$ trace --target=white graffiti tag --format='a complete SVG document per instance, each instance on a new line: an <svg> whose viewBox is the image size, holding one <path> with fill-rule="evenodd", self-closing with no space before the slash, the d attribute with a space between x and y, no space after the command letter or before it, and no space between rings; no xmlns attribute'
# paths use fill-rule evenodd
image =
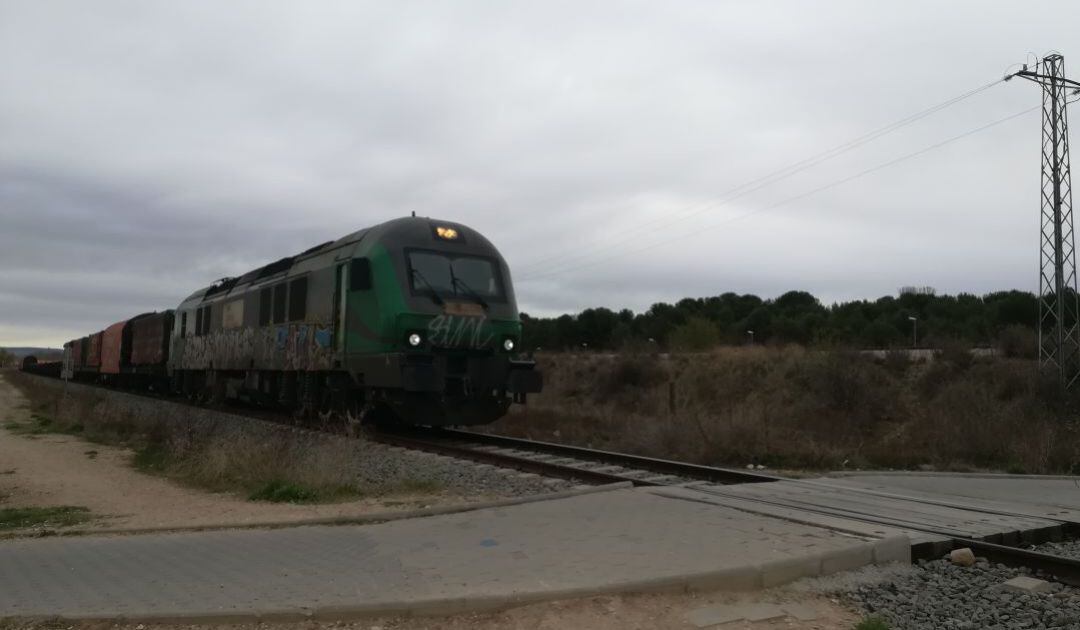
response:
<svg viewBox="0 0 1080 630"><path fill-rule="evenodd" d="M428 325L428 339L432 345L442 347L454 347L476 349L488 347L495 333L485 330L486 317L446 315L439 315L431 320Z"/></svg>

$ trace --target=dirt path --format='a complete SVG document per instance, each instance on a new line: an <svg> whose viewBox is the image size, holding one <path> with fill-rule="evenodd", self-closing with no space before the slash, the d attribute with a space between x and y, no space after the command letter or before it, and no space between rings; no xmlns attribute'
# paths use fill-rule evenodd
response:
<svg viewBox="0 0 1080 630"><path fill-rule="evenodd" d="M447 617L377 618L346 621L306 621L300 622L219 624L179 623L175 625L100 622L64 623L61 627L70 630L565 630L695 630L696 626L686 617L689 612L702 607L717 604L741 604L797 602L814 611L816 618L802 621L790 617L757 622L737 621L711 626L709 630L851 630L861 617L826 596L790 592L782 588L756 593L625 594L539 603L497 612L456 615ZM29 620L19 624L14 622L7 628L0 619L0 630L58 630L54 622Z"/></svg>
<svg viewBox="0 0 1080 630"><path fill-rule="evenodd" d="M8 421L26 422L31 414L25 396L0 376L0 506L11 507L83 506L90 509L97 518L85 528L135 528L180 527L226 524L236 525L358 515L466 502L462 497L435 495L398 496L387 499L366 499L344 503L305 505L253 502L230 494L215 494L184 487L165 479L138 472L129 466L132 453L129 449L92 443L66 435L18 435L2 427Z"/></svg>

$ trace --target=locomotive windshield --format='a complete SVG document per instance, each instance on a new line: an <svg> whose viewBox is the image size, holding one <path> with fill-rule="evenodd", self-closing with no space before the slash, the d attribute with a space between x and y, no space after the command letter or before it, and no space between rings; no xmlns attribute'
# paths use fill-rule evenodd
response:
<svg viewBox="0 0 1080 630"><path fill-rule="evenodd" d="M479 298L497 300L502 298L503 291L497 268L491 259L472 256L462 256L430 251L413 251L408 254L410 284L414 293L436 293L439 297L458 296L467 299Z"/></svg>

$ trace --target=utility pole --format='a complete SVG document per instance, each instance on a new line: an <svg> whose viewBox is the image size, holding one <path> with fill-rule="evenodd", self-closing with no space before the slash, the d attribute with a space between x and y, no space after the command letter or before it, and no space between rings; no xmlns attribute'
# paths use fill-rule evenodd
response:
<svg viewBox="0 0 1080 630"><path fill-rule="evenodd" d="M1080 333L1078 319L1080 306L1078 302L1067 120L1067 92L1080 92L1080 83L1064 77L1064 64L1062 54L1049 54L1031 71L1025 64L1022 70L1005 78L1020 77L1039 84L1043 90L1042 117L1040 277L1038 328L1040 368L1056 373L1065 389L1070 387L1080 378Z"/></svg>

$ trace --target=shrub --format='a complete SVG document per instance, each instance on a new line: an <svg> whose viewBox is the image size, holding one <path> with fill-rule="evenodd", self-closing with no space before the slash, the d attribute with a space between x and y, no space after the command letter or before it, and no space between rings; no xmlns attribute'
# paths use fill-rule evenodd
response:
<svg viewBox="0 0 1080 630"><path fill-rule="evenodd" d="M1028 327L1014 324L1007 327L1000 333L998 340L998 347L1003 356L1007 358L1036 358L1038 341L1035 331Z"/></svg>
<svg viewBox="0 0 1080 630"><path fill-rule="evenodd" d="M938 360L948 364L957 370L962 371L971 366L974 360L970 345L958 340L952 339L944 341L940 344L940 348L935 355Z"/></svg>
<svg viewBox="0 0 1080 630"><path fill-rule="evenodd" d="M0 508L0 530L17 529L36 527L60 527L76 525L87 521L91 519L90 511L85 507L77 506L62 506L54 507Z"/></svg>
<svg viewBox="0 0 1080 630"><path fill-rule="evenodd" d="M591 374L580 355L545 355L545 392L530 399L530 406L491 426L497 432L715 465L762 465L809 468L933 466L938 469L1008 469L1047 473L1080 470L1080 420L1080 391L1062 392L1053 379L1040 375L1032 361L998 358L971 360L969 353L948 351L941 359L918 364L887 355L883 362L857 352L755 346L717 349L709 353L599 357L588 358ZM675 384L675 413L668 412L668 382Z"/></svg>
<svg viewBox="0 0 1080 630"><path fill-rule="evenodd" d="M912 364L911 356L908 351L904 350L891 349L886 352L882 364L888 371L894 375L899 376L905 375Z"/></svg>
<svg viewBox="0 0 1080 630"><path fill-rule="evenodd" d="M720 333L715 323L702 317L691 317L683 324L672 330L668 338L669 345L673 350L688 351L703 351L711 349L719 343Z"/></svg>
<svg viewBox="0 0 1080 630"><path fill-rule="evenodd" d="M628 392L638 392L652 388L666 381L667 374L657 358L646 355L623 355L616 359L613 365L608 365L602 370L598 370L595 364L591 365L596 374L591 380L598 385L595 390L602 400L612 398Z"/></svg>
<svg viewBox="0 0 1080 630"><path fill-rule="evenodd" d="M872 616L863 619L854 626L854 630L890 630L890 626L886 620L878 616Z"/></svg>
<svg viewBox="0 0 1080 630"><path fill-rule="evenodd" d="M256 501L299 503L310 503L317 499L320 494L315 491L297 484L277 479L270 481L249 495L249 500Z"/></svg>

